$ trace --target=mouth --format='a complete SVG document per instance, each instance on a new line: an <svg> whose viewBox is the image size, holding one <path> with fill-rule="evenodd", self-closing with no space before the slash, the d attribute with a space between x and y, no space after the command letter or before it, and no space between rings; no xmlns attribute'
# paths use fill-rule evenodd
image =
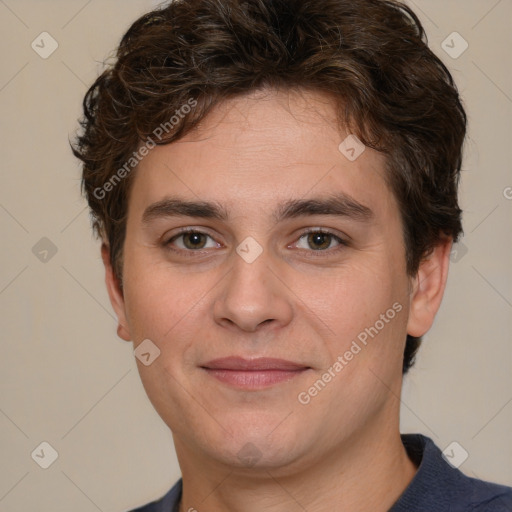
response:
<svg viewBox="0 0 512 512"><path fill-rule="evenodd" d="M268 358L258 358L249 360L239 357L229 357L213 360L201 366L209 375L226 384L243 389L261 389L286 382L302 374L312 368L302 364L280 359Z"/></svg>

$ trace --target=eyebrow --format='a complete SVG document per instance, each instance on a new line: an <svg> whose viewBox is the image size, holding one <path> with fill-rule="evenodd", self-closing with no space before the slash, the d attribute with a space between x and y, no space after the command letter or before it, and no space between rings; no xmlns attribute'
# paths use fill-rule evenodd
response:
<svg viewBox="0 0 512 512"><path fill-rule="evenodd" d="M305 216L322 215L329 215L345 217L361 222L370 222L374 217L374 212L369 208L345 193L339 193L330 196L305 199L289 200L279 205L273 213L273 221L278 223L284 220ZM216 202L200 201L190 201L172 197L168 197L146 207L142 216L142 223L147 224L154 220L161 218L180 216L192 217L225 221L229 220L229 213L223 206Z"/></svg>

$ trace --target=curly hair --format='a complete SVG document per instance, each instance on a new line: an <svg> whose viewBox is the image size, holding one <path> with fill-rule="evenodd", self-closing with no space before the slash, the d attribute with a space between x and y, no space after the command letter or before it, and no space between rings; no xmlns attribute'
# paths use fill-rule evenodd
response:
<svg viewBox="0 0 512 512"><path fill-rule="evenodd" d="M134 174L125 165L130 160L135 170L141 142L151 140L153 144L167 144L179 139L196 126L221 101L265 87L291 89L305 88L330 93L336 101L339 124L349 129L367 146L386 154L386 179L399 205L402 222L408 275L415 276L421 262L446 235L457 241L462 232L461 213L457 198L467 118L453 78L444 64L429 48L423 27L413 11L397 0L176 0L140 17L122 37L114 60L96 80L84 96L81 132L72 144L73 154L83 162L82 189L89 203L95 231L109 247L111 262L116 276L122 283L122 261L129 193ZM404 354L403 373L408 372L422 339L408 335ZM167 124L170 129L156 142L151 138L157 126ZM183 110L185 104L194 104L194 109Z"/></svg>

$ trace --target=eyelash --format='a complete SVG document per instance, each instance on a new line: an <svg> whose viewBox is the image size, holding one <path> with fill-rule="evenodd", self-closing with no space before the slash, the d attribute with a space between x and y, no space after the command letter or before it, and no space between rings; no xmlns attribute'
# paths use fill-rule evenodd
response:
<svg viewBox="0 0 512 512"><path fill-rule="evenodd" d="M314 229L309 229L303 232L298 239L299 242L304 237L310 234L321 234L328 235L338 242L339 245L333 249L319 250L298 249L310 254L306 257L316 258L319 257L323 257L326 253L331 254L344 248L349 245L345 240L332 232L321 228L312 228ZM194 250L176 249L170 244L183 235L192 234L197 234L204 235L211 238L213 241L213 237L207 233L201 231L193 228L181 228L178 233L174 235L168 240L162 243L166 249L179 254L192 254L197 253L197 256L204 254L204 250Z"/></svg>

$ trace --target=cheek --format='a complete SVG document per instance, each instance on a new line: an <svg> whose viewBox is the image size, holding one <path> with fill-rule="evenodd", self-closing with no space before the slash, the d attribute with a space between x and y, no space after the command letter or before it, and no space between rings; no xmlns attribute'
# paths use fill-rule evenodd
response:
<svg viewBox="0 0 512 512"><path fill-rule="evenodd" d="M154 267L150 273L133 273L125 292L127 320L132 338L137 345L147 338L158 347L160 354L149 366L143 366L138 360L139 373L148 397L167 423L169 419L165 417L166 411L173 408L186 399L176 382L186 382L186 374L190 369L187 360L190 349L199 338L200 332L201 305L198 301L204 293L194 288L193 282L183 276L173 275L168 271L160 272ZM132 271L127 264L127 272Z"/></svg>
<svg viewBox="0 0 512 512"><path fill-rule="evenodd" d="M403 295L402 286L398 284L398 276L391 273L388 266L375 259L374 261L362 261L325 277L323 285L318 287L323 289L322 293L309 293L313 305L317 304L317 308L328 323L336 333L350 333L354 334L353 329L362 328L372 324Z"/></svg>
<svg viewBox="0 0 512 512"><path fill-rule="evenodd" d="M124 295L127 318L133 341L138 342L147 337L158 344L162 344L172 331L174 326L178 324L198 300L198 296L194 291L193 287L185 285L181 276L171 277L169 270L146 259L140 258L135 254L125 259L125 286Z"/></svg>
<svg viewBox="0 0 512 512"><path fill-rule="evenodd" d="M145 339L149 339L159 348L161 355L154 363L155 368L163 372L161 376L165 380L165 371L182 376L193 368L197 357L197 351L204 346L205 337L209 336L213 322L211 310L212 298L220 277L214 272L206 272L193 275L179 272L169 266L160 262L151 263L142 259L138 261L133 258L126 262L127 285L125 293L127 320L131 335L136 345Z"/></svg>
<svg viewBox="0 0 512 512"><path fill-rule="evenodd" d="M125 298L127 313L127 320L134 340L145 338L153 339L164 345L174 334L178 330L194 316L195 308L200 307L200 301L201 293L195 293L192 285L180 290L182 284L178 278L169 284L156 279L154 275L148 277L137 287L132 286L126 292Z"/></svg>
<svg viewBox="0 0 512 512"><path fill-rule="evenodd" d="M308 305L329 329L324 342L330 361L335 362L339 356L347 355L351 367L367 366L378 367L386 365L393 368L401 362L406 331L408 306L407 283L400 269L391 262L387 264L381 261L372 263L362 262L324 281L324 294L310 294Z"/></svg>

